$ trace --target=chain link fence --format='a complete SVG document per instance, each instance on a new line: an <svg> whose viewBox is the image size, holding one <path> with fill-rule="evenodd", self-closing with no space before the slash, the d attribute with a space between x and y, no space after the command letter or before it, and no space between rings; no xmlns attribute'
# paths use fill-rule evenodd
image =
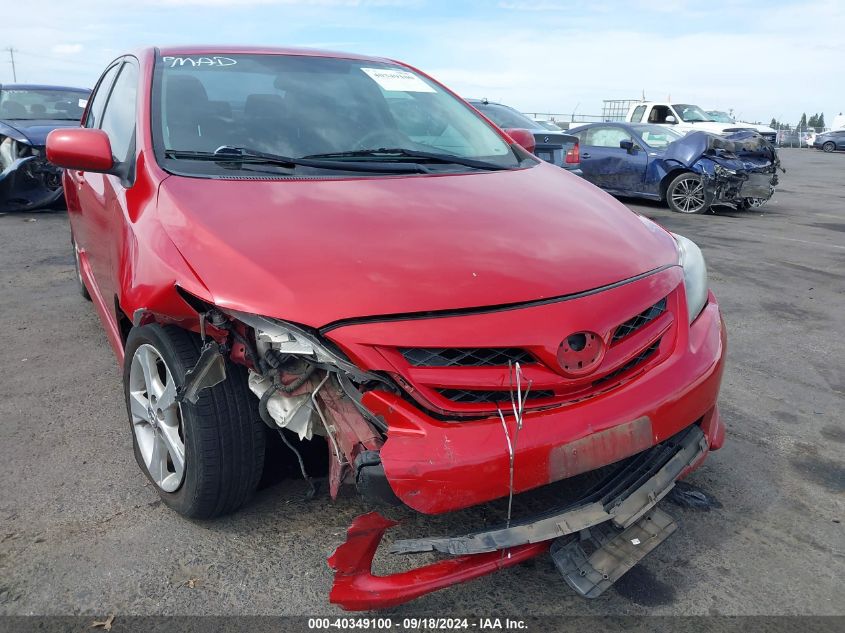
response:
<svg viewBox="0 0 845 633"><path fill-rule="evenodd" d="M788 124L779 124L773 128L777 130L777 145L780 147L793 147L797 148L804 147L811 147L816 135L832 129L828 127L792 126Z"/></svg>

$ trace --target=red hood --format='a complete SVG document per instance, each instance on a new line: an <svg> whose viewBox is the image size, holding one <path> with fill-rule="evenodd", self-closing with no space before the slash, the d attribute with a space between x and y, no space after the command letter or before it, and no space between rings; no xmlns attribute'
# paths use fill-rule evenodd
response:
<svg viewBox="0 0 845 633"><path fill-rule="evenodd" d="M342 318L496 305L563 295L607 285L677 261L672 239L666 232L649 230L634 214L601 190L557 167L543 164L530 169L453 175L334 180L268 181L198 179L173 176L161 183L158 212L168 234L219 305L318 327Z"/></svg>

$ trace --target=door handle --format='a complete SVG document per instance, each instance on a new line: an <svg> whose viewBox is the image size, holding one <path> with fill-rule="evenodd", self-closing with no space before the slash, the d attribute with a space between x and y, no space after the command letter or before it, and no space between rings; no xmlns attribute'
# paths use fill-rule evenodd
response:
<svg viewBox="0 0 845 633"><path fill-rule="evenodd" d="M584 158L588 158L590 157L590 153L586 152L583 152L579 155Z"/></svg>

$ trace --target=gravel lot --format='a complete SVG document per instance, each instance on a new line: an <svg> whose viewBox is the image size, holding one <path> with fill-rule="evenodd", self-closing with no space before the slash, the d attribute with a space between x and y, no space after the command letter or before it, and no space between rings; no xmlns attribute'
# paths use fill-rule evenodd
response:
<svg viewBox="0 0 845 633"><path fill-rule="evenodd" d="M716 215L683 217L657 205L628 201L631 207L698 242L707 256L712 286L720 299L729 328L729 357L720 403L729 431L726 445L690 478L724 507L706 512L664 506L681 521L681 529L600 598L589 602L571 592L546 558L431 595L390 612L394 614L459 614L845 614L842 586L845 569L844 506L845 294L845 154L828 155L814 150L784 150L782 186L762 213L724 210ZM332 503L324 497L305 503L303 481L284 478L263 488L251 504L235 516L208 523L189 523L162 505L134 462L118 369L93 308L76 293L65 213L0 216L0 334L5 342L0 371L0 614L327 614L340 612L326 601L332 578L324 558L341 542L349 521L368 508L351 494ZM410 529L462 532L473 528L473 513L434 521L413 520Z"/></svg>

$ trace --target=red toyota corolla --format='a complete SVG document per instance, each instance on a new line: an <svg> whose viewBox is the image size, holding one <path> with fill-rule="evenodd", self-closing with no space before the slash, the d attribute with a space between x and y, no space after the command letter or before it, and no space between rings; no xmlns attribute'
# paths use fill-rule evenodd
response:
<svg viewBox="0 0 845 633"><path fill-rule="evenodd" d="M374 512L357 519L330 562L337 572L332 599L347 608L385 607L549 550L567 581L583 595L596 596L676 527L655 504L725 436L716 403L723 366L725 331L700 250L689 240L667 232L578 177L537 159L503 132L442 85L407 65L380 58L301 50L226 48L149 49L119 58L103 72L78 129L54 130L48 138L47 157L62 168L81 292L92 299L123 369L124 390L137 461L167 505L187 517L208 518L235 510L249 498L262 474L267 428L280 433L297 459L301 442L324 436L330 460L330 493L349 483L370 499L404 504L422 513L442 513L513 495L588 472L594 473L579 499L524 517L470 534L395 541L396 552L438 551L457 556L404 574L377 578L369 572L371 557L390 522ZM581 549L589 532L599 556L611 545L634 549L612 565Z"/></svg>

